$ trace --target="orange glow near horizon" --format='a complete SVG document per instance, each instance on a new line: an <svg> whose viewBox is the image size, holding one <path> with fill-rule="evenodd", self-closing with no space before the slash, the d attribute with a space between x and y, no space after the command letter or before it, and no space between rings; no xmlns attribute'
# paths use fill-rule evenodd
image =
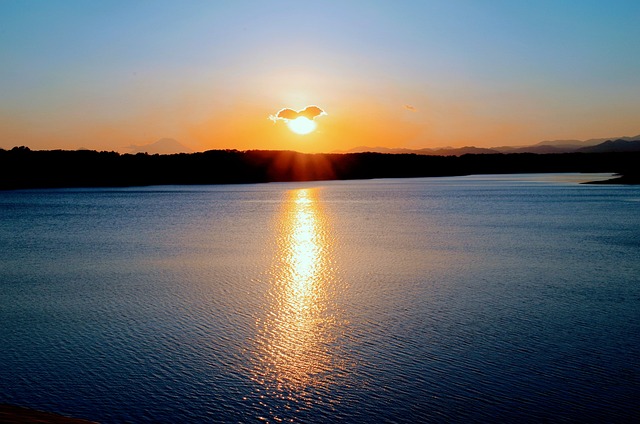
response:
<svg viewBox="0 0 640 424"><path fill-rule="evenodd" d="M195 141L189 146L196 150L223 149L254 150L291 150L306 153L326 153L346 150L358 146L410 147L417 145L422 135L426 133L425 124L402 119L405 112L402 107L392 109L377 104L363 104L359 102L346 102L342 105L325 102L330 115L311 121L316 127L302 137L281 121L276 123L267 118L274 108L262 107L245 107L240 114L231 113L229 117L220 117L211 113L212 118L191 126L184 137Z"/></svg>
<svg viewBox="0 0 640 424"><path fill-rule="evenodd" d="M52 127L27 120L0 116L0 134L4 135L0 148L10 149L15 146L24 145L36 150L85 148L95 150L114 150L125 154L131 145L147 145L165 137L173 138L194 152L217 149L256 150L290 150L306 153L327 153L347 150L359 146L397 148L424 148L476 146L487 147L534 144L545 139L544 129L535 127L530 121L507 115L504 119L483 117L480 106L471 102L454 104L413 102L412 111L407 110L400 101L390 104L360 100L339 93L322 95L309 91L304 98L317 99L331 114L309 122L316 125L311 132L308 124L297 131L284 123L275 123L267 118L281 105L290 104L302 108L308 103L304 100L287 103L287 95L268 97L258 100L244 94L223 107L218 103L208 104L194 97L176 109L148 108L133 116L97 122L78 120L71 124L61 119L51 123ZM578 139L605 137L611 134L588 121ZM571 138L577 135L558 132L558 138ZM635 134L630 126L627 134ZM309 131L301 137L301 132Z"/></svg>

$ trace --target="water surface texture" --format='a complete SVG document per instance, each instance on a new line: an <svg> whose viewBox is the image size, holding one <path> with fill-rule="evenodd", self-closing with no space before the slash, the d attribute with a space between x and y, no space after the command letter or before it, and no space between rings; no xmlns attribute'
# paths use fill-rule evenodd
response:
<svg viewBox="0 0 640 424"><path fill-rule="evenodd" d="M603 176L571 174L567 175L521 175L221 186L38 190L0 192L0 401L103 422L485 422L489 421L532 422L632 422L640 419L640 187L578 185Z"/></svg>

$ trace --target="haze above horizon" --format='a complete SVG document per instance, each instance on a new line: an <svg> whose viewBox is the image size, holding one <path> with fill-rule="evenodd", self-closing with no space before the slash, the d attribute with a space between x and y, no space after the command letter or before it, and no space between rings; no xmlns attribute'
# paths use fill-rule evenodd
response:
<svg viewBox="0 0 640 424"><path fill-rule="evenodd" d="M144 146L163 138L173 138L194 151L214 149L280 149L314 153L344 150L363 145L400 148L525 145L553 139L583 139L640 134L640 55L636 54L640 36L640 3L634 1L536 2L352 1L348 2L238 1L205 2L43 1L0 2L0 149L23 144L33 149L88 149L126 151L127 146ZM285 107L297 111L314 104L326 112L313 132L301 136L268 117Z"/></svg>

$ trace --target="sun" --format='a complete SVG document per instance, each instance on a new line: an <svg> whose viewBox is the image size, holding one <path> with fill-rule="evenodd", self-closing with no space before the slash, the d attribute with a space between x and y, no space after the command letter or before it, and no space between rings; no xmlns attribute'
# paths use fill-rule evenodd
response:
<svg viewBox="0 0 640 424"><path fill-rule="evenodd" d="M287 125L291 131L297 134L302 135L308 134L316 129L317 125L314 121L307 118L303 116L300 116L292 120L287 121Z"/></svg>

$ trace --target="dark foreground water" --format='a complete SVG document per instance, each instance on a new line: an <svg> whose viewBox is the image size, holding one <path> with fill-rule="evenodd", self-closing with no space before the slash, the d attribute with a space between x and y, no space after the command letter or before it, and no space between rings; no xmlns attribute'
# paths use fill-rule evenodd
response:
<svg viewBox="0 0 640 424"><path fill-rule="evenodd" d="M565 175L515 175L421 179L221 186L26 191L0 192L0 401L104 422L402 422L632 422L640 419L640 187L578 185L597 176Z"/></svg>

